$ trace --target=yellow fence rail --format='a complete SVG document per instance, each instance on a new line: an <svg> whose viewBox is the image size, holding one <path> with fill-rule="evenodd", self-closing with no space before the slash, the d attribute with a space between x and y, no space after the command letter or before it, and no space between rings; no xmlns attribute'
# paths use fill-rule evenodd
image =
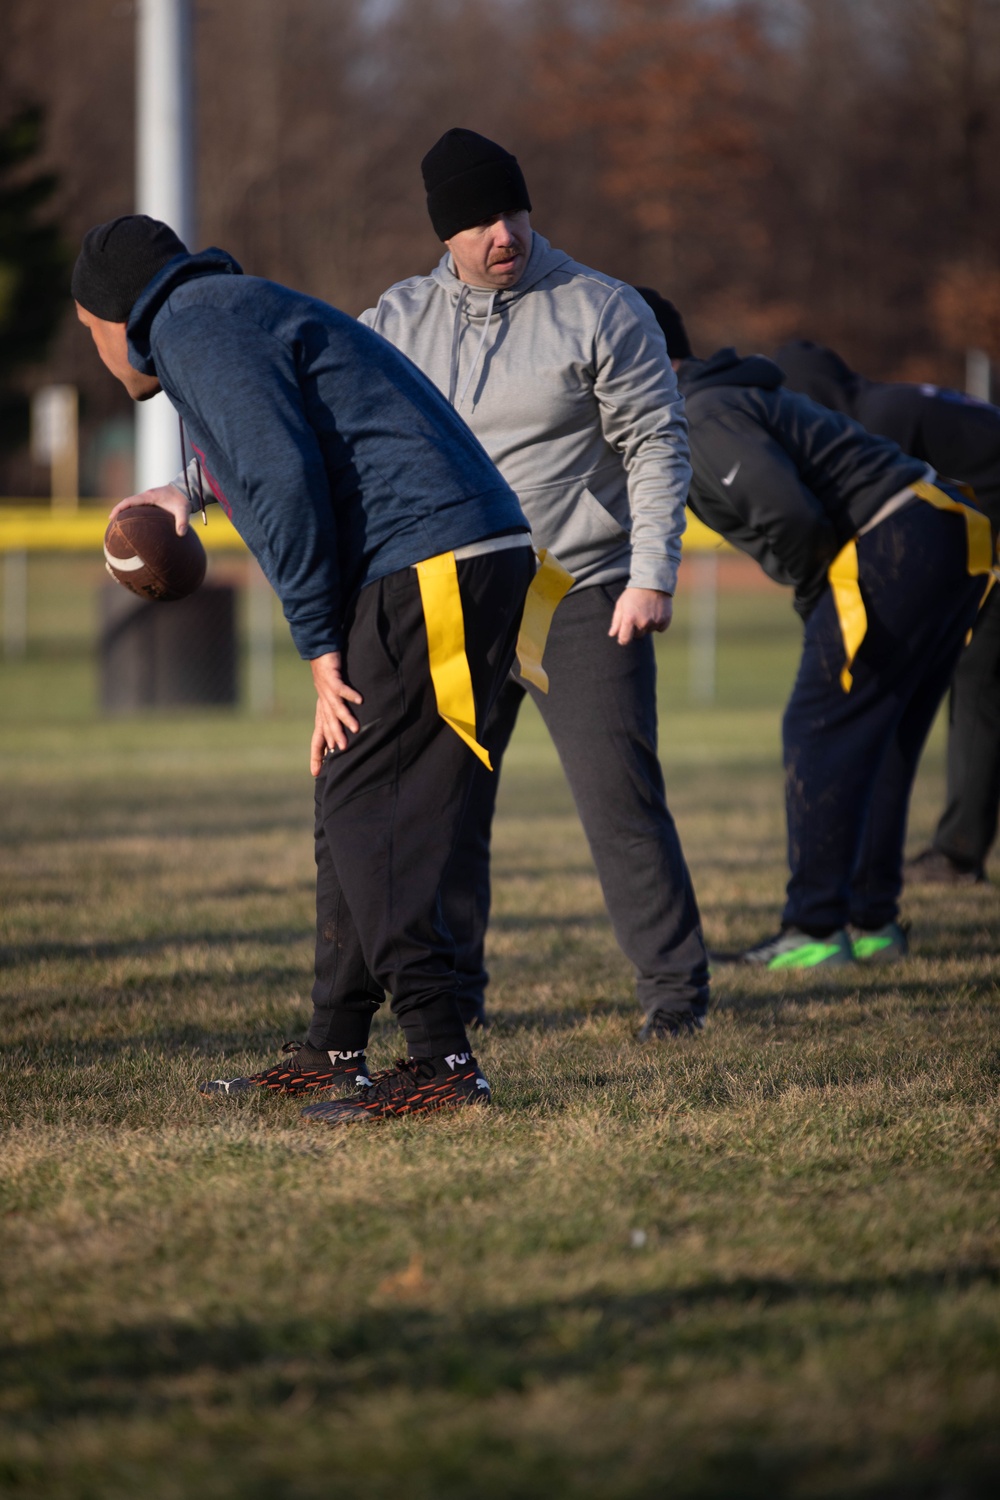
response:
<svg viewBox="0 0 1000 1500"><path fill-rule="evenodd" d="M108 513L114 502L109 501L104 505L69 511L51 511L17 502L0 502L0 552L101 552ZM191 520L207 551L245 551L245 543L217 504L208 509L209 524L204 527L196 516ZM687 552L728 550L726 542L689 512L683 545Z"/></svg>
<svg viewBox="0 0 1000 1500"><path fill-rule="evenodd" d="M94 552L102 555L104 535L113 501L99 507L66 511L51 511L24 505L0 503L0 552ZM209 524L205 527L196 516L191 521L207 551L246 551L245 543L217 504L208 510Z"/></svg>
<svg viewBox="0 0 1000 1500"><path fill-rule="evenodd" d="M114 502L108 501L73 510L51 510L19 501L0 501L0 536L3 656L7 659L23 658L27 645L28 587L28 556L33 554L56 553L88 554L101 558L108 513ZM694 699L711 703L715 695L717 553L731 550L724 540L689 513L683 548L690 560L687 582L692 594L692 620L689 652L691 691ZM270 594L258 567L251 562L248 576L250 609L250 705L264 712L273 701L272 631ZM193 517L192 522L207 551L247 554L247 547L218 504L208 508L208 526Z"/></svg>

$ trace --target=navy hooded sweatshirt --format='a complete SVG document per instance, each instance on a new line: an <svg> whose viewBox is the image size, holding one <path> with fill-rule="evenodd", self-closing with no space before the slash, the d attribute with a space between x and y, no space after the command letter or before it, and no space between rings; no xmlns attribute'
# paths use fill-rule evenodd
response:
<svg viewBox="0 0 1000 1500"><path fill-rule="evenodd" d="M860 422L868 431L892 439L907 453L927 461L939 474L970 484L995 529L1000 527L1000 408L949 388L928 384L875 382L853 371L833 349L804 340L792 340L777 351L774 357L786 376L786 386Z"/></svg>
<svg viewBox="0 0 1000 1500"><path fill-rule="evenodd" d="M699 519L753 557L774 581L795 588L795 608L805 619L827 587L826 572L833 558L887 500L927 474L927 464L907 456L895 444L866 432L859 424L783 387L782 371L760 354L743 358L727 347L704 361L689 358L677 371L689 425L693 477L688 503Z"/></svg>
<svg viewBox="0 0 1000 1500"><path fill-rule="evenodd" d="M229 254L214 249L175 258L149 282L134 307L127 326L130 364L155 377L183 420L187 442L202 464L207 486L234 523L280 598L297 648L305 660L342 648L345 610L360 587L419 561L509 529L528 528L516 497L471 432L424 375L383 338L321 301L243 273Z"/></svg>

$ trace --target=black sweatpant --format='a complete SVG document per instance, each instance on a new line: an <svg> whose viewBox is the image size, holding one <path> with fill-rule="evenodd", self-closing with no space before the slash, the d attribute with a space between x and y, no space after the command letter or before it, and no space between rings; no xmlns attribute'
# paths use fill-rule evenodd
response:
<svg viewBox="0 0 1000 1500"><path fill-rule="evenodd" d="M704 1012L708 1002L708 971L698 909L674 821L668 809L657 747L656 667L653 638L646 636L623 647L608 636L614 605L624 585L588 587L568 594L555 611L543 661L550 685L547 695L514 679L504 687L484 734L497 774L526 690L531 693L555 744L591 849L618 944L635 967L638 999L644 1011ZM487 975L482 958L490 903L490 837L499 777L477 768L460 838L442 890L445 918L455 938L463 1014L470 1020L482 1007Z"/></svg>
<svg viewBox="0 0 1000 1500"><path fill-rule="evenodd" d="M869 628L853 665L853 689L845 694L839 681L845 652L832 591L828 589L807 621L799 673L783 719L790 880L782 923L820 934L852 923L869 931L897 917L908 806L919 758L985 586L985 578L968 575L966 528L962 518L917 500L858 539L858 574Z"/></svg>
<svg viewBox="0 0 1000 1500"><path fill-rule="evenodd" d="M947 803L932 843L958 865L971 870L980 870L995 839L1000 811L1000 586L994 585L978 616L970 642L961 655L951 685L947 755Z"/></svg>
<svg viewBox="0 0 1000 1500"><path fill-rule="evenodd" d="M347 621L343 674L365 699L355 712L361 727L345 751L328 754L316 782L317 926L313 1017L308 1039L317 1049L351 1051L365 1047L373 1014L389 991L412 1058L470 1051L457 1003L453 941L441 917L439 887L457 835L477 757L439 714L429 668L427 637L417 571L406 568L362 589ZM479 725L484 722L513 659L524 596L536 566L529 546L472 557L457 564L468 658Z"/></svg>

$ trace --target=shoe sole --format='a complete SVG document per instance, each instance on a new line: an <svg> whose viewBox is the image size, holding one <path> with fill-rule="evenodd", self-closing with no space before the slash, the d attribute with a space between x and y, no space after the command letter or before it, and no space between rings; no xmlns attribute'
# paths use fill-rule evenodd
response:
<svg viewBox="0 0 1000 1500"><path fill-rule="evenodd" d="M824 966L842 966L850 964L854 961L853 955L838 947L818 942L783 954L779 954L769 961L761 964L747 963L746 967L758 967L770 972L809 969Z"/></svg>
<svg viewBox="0 0 1000 1500"><path fill-rule="evenodd" d="M422 1104L415 1104L405 1109L380 1112L357 1101L349 1099L327 1101L307 1107L301 1111L301 1118L310 1122L316 1121L329 1125L339 1125L402 1119L466 1107L484 1107L492 1103L491 1091L485 1080L476 1087L481 1091L469 1097L455 1096L443 1099L431 1099Z"/></svg>
<svg viewBox="0 0 1000 1500"><path fill-rule="evenodd" d="M226 1099L255 1093L280 1095L284 1097L297 1097L304 1094L342 1087L351 1087L344 1078L329 1080L325 1082L308 1083L296 1088L286 1088L280 1085L269 1085L256 1082L252 1077L227 1080L221 1079L202 1082L196 1086L199 1097L211 1099ZM359 1091L370 1087L372 1080L367 1079L352 1086Z"/></svg>
<svg viewBox="0 0 1000 1500"><path fill-rule="evenodd" d="M764 962L747 959L742 952L723 953L709 952L708 959L711 973L713 968L726 966L767 970L787 968L803 968L814 967L825 964L844 964L853 962L852 957L838 949L839 957L829 952L830 945L821 945L826 951L824 956L810 958L804 961L797 959L795 954L783 954L774 959Z"/></svg>
<svg viewBox="0 0 1000 1500"><path fill-rule="evenodd" d="M709 972L710 978L716 968L731 967L768 972L805 969L829 966L839 967L853 963L855 958L840 951L838 957L830 954L821 957L804 960L793 954L781 955L767 962L759 962L745 958L742 953L724 954L709 954Z"/></svg>

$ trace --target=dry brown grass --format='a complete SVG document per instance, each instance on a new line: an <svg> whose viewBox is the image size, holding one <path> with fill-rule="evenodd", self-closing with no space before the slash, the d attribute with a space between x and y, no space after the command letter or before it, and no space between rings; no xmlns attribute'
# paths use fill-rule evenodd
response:
<svg viewBox="0 0 1000 1500"><path fill-rule="evenodd" d="M193 1091L197 1077L262 1061L306 1019L312 923L308 780L302 762L305 719L256 725L219 719L109 726L86 720L0 730L6 786L0 878L3 1143L0 1190L0 1493L66 1497L323 1497L334 1495L653 1497L989 1496L1000 1473L997 1144L1000 1035L996 965L997 887L911 898L915 957L903 967L794 977L742 974L719 979L712 1025L697 1042L639 1049L630 977L609 930L588 856L549 746L530 719L510 755L496 840L497 900L491 947L496 1025L480 1048L497 1100L492 1111L337 1134L303 1126L294 1102L256 1098L206 1106ZM674 709L668 661L663 747L671 794L714 942L753 939L773 923L783 882L775 704ZM917 794L915 837L929 828L940 790L940 745ZM376 1031L375 1062L397 1050L390 1017Z"/></svg>

